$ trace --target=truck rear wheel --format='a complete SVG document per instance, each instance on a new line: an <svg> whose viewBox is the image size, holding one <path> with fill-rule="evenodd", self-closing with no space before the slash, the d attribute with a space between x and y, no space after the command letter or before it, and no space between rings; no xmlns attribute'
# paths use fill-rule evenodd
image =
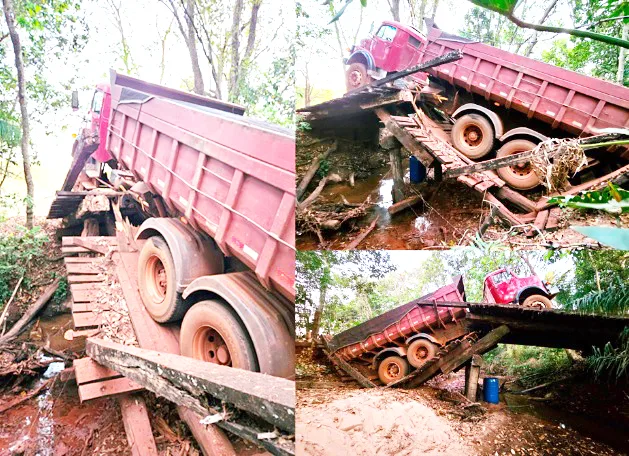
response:
<svg viewBox="0 0 629 456"><path fill-rule="evenodd" d="M536 175L530 162L524 162L509 166L496 169L498 175L512 188L520 190L529 190L534 188L540 184L538 176ZM517 139L506 143L501 147L497 153L497 158L504 157L531 150L536 147L536 144L530 141L522 139Z"/></svg>
<svg viewBox="0 0 629 456"><path fill-rule="evenodd" d="M456 149L471 159L479 159L486 155L492 150L494 141L494 134L492 125L486 118L478 114L466 114L457 119L454 124L451 131L451 136L452 142Z"/></svg>
<svg viewBox="0 0 629 456"><path fill-rule="evenodd" d="M247 332L240 321L226 304L217 300L206 300L197 303L191 307L182 321L180 337L180 349L182 355L213 363L251 371L258 371L258 365L253 346Z"/></svg>
<svg viewBox="0 0 629 456"><path fill-rule="evenodd" d="M378 371L378 375L381 382L386 385L402 378L408 374L409 370L409 364L405 359L399 356L391 356L386 358L379 364Z"/></svg>
<svg viewBox="0 0 629 456"><path fill-rule="evenodd" d="M407 357L409 364L415 368L419 368L433 358L434 358L437 352L437 348L435 344L425 339L417 339L410 344L407 350Z"/></svg>
<svg viewBox="0 0 629 456"><path fill-rule="evenodd" d="M532 295L525 299L522 303L522 307L534 308L542 310L547 309L552 309L552 303L550 299L545 296L541 295Z"/></svg>
<svg viewBox="0 0 629 456"><path fill-rule="evenodd" d="M138 286L140 295L147 310L153 319L160 323L165 323L180 320L187 310L187 306L176 290L176 279L174 262L169 248L165 240L158 236L153 236L146 241L140 253L138 263Z"/></svg>
<svg viewBox="0 0 629 456"><path fill-rule="evenodd" d="M350 64L348 69L346 73L346 86L348 91L352 90L371 83L372 79L368 74L366 66L363 63L355 62Z"/></svg>

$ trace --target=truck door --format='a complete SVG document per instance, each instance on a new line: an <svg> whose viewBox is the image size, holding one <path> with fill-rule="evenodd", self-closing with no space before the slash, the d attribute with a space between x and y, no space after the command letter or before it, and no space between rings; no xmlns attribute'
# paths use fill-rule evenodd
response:
<svg viewBox="0 0 629 456"><path fill-rule="evenodd" d="M104 92L98 89L96 89L93 96L92 102L90 108L91 126L90 130L93 132L99 132L101 113L103 104L104 96Z"/></svg>
<svg viewBox="0 0 629 456"><path fill-rule="evenodd" d="M378 30L371 43L371 48L370 50L374 58L376 66L388 72L395 70L396 62L390 62L388 59L393 43L393 41L397 33L397 28L391 25L383 24Z"/></svg>

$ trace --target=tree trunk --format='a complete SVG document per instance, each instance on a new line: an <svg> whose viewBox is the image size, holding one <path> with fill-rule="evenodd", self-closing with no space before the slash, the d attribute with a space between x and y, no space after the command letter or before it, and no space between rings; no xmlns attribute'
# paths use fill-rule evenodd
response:
<svg viewBox="0 0 629 456"><path fill-rule="evenodd" d="M421 0L420 7L417 20L419 23L419 30L423 30L424 28L424 17L428 0Z"/></svg>
<svg viewBox="0 0 629 456"><path fill-rule="evenodd" d="M194 21L195 10L194 3L195 0L188 0L185 8L186 10L186 18L187 30L186 43L189 51L193 73L194 85L194 92L202 96L205 92L203 79L199 63L196 45L196 37Z"/></svg>
<svg viewBox="0 0 629 456"><path fill-rule="evenodd" d="M322 314L325 308L326 300L327 284L322 284L320 291L319 304L316 310L313 318L312 329L312 336L313 340L317 340L319 333Z"/></svg>
<svg viewBox="0 0 629 456"><path fill-rule="evenodd" d="M437 10L439 5L439 0L434 0L433 5L433 7L431 15L431 19L434 20L436 15Z"/></svg>
<svg viewBox="0 0 629 456"><path fill-rule="evenodd" d="M242 12L244 5L244 0L236 0L234 6L233 18L231 32L231 63L229 79L228 98L229 101L234 102L237 98L239 90L238 91L238 86L240 59L240 27Z"/></svg>
<svg viewBox="0 0 629 456"><path fill-rule="evenodd" d="M26 225L30 230L33 226L34 185L31 170L31 160L29 148L30 130L26 96L24 66L22 51L19 35L16 28L13 0L3 0L4 12L15 56L15 64L17 72L18 84L18 98L21 114L21 121L22 133L21 148L23 163L24 173L27 189L26 214Z"/></svg>
<svg viewBox="0 0 629 456"><path fill-rule="evenodd" d="M394 21L400 22L400 0L390 0L390 7L391 11Z"/></svg>
<svg viewBox="0 0 629 456"><path fill-rule="evenodd" d="M617 83L624 86L625 59L626 61L627 50L624 48L620 48L619 52L619 56L617 76ZM629 22L625 22L623 26L622 33L622 39L626 41L629 37Z"/></svg>

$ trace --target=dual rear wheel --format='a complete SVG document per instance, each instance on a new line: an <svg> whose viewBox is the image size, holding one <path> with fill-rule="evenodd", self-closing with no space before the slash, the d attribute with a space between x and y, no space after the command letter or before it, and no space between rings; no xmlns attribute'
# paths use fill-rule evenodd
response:
<svg viewBox="0 0 629 456"><path fill-rule="evenodd" d="M192 306L185 302L177 291L175 266L172 255L165 240L159 236L153 236L145 242L140 254L138 264L138 288L145 307L153 319L160 323L168 323L182 320L180 335L180 350L182 355L212 363L254 371L259 370L253 345L244 326L236 315L226 303L218 299L200 301Z"/></svg>
<svg viewBox="0 0 629 456"><path fill-rule="evenodd" d="M396 355L390 356L382 360L378 367L378 377L383 384L387 385L401 379L410 373L410 366L416 369L420 368L427 362L435 357L437 352L437 346L431 342L425 339L417 339L410 344L407 349L407 354L406 358Z"/></svg>

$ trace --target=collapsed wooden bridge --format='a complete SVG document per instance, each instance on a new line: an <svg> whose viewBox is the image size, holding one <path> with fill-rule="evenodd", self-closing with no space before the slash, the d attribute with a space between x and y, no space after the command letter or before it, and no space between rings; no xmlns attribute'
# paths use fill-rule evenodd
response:
<svg viewBox="0 0 629 456"><path fill-rule="evenodd" d="M294 443L289 436L294 434L294 381L243 370L234 376L232 369L180 356L178 327L174 325L160 325L151 318L141 301L137 283L137 262L139 254L129 237L120 234L116 237L63 237L62 246L73 302L72 313L76 336L99 336L113 318L128 314L137 346L130 342L122 344L99 338L88 339L86 350L88 356L74 361L75 376L81 401L107 396L116 396L120 405L125 429L133 455L158 455L146 404L139 392L146 389L174 403L182 420L186 422L205 454L234 454L229 440L218 428L251 442L276 455L294 455ZM104 267L105 263L111 269L121 289L125 310L101 304L102 298L114 292Z"/></svg>
<svg viewBox="0 0 629 456"><path fill-rule="evenodd" d="M469 374L477 373L478 364L474 362L474 358L487 352L494 348L500 343L574 349L588 351L594 346L601 347L608 343L615 343L625 327L629 327L629 317L620 317L578 313L549 309L541 310L514 305L505 305L481 303L440 302L439 307L467 308L466 317L460 320L468 331L467 335L442 347L436 356L417 369L386 387L414 388L438 375L451 373L465 366ZM327 340L323 339L325 353L339 374L348 375L364 388L378 387L376 377L369 376L331 351L327 344ZM434 303L424 304L433 307Z"/></svg>
<svg viewBox="0 0 629 456"><path fill-rule="evenodd" d="M366 86L360 90L349 93L343 97L297 110L312 127L323 132L334 131L343 136L355 136L360 129L377 131L380 123L414 156L426 167L435 169L435 179L453 178L482 194L484 199L492 207L493 213L512 226L530 225L528 232L531 236L537 231L558 229L559 209L548 202L551 197L562 195L572 195L595 188L629 173L629 165L623 166L605 175L551 194L534 199L512 189L496 174L495 169L514 164L530 156L530 151L507 157L475 162L454 148L449 138L450 122L435 122L415 106L416 92L406 89L389 86L374 87Z"/></svg>

